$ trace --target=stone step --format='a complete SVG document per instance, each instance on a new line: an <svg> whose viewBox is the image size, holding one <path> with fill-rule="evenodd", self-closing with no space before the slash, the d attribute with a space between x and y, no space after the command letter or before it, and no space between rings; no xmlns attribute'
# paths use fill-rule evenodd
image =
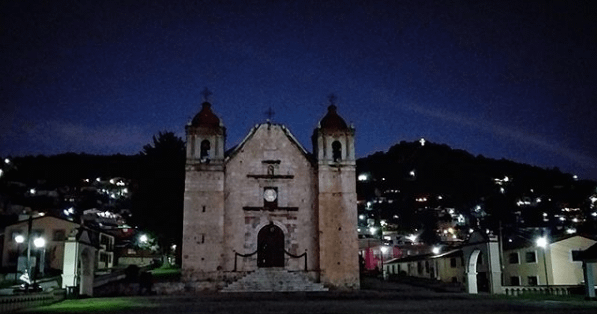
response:
<svg viewBox="0 0 597 314"><path fill-rule="evenodd" d="M314 291L329 291L322 284L313 282L304 274L300 272L292 272L279 268L261 268L252 272L222 289L222 292L263 292Z"/></svg>

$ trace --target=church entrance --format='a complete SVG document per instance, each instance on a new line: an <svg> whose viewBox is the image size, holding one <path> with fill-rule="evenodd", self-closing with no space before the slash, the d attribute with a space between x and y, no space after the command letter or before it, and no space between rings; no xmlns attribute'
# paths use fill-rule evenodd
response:
<svg viewBox="0 0 597 314"><path fill-rule="evenodd" d="M283 231L272 223L263 227L258 234L258 252L257 254L258 260L257 267L284 267L284 236Z"/></svg>

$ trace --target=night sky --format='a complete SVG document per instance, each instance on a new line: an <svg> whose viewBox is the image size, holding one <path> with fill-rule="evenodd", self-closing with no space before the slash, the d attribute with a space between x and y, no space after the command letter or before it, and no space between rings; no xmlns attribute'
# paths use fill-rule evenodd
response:
<svg viewBox="0 0 597 314"><path fill-rule="evenodd" d="M597 180L597 1L191 1L27 1L7 0L0 3L0 155L55 154L69 152L97 154L136 154L160 131L172 131L183 137L185 124L199 111L204 87L211 89L213 109L228 129L228 148L238 143L255 123L265 122L270 106L275 112L272 121L286 125L306 148L311 151L310 135L327 110L329 94L336 94L339 114L355 126L358 158L387 149L397 142L424 139L493 158L504 158L543 167L557 167L580 177Z"/></svg>

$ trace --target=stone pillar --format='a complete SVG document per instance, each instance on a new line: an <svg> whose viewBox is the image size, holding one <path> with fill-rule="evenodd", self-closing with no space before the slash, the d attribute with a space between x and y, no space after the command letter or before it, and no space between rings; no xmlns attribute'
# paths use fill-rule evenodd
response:
<svg viewBox="0 0 597 314"><path fill-rule="evenodd" d="M474 272L470 271L468 272L467 273L467 292L470 294L476 294L478 293L477 284L477 272Z"/></svg>
<svg viewBox="0 0 597 314"><path fill-rule="evenodd" d="M81 264L80 287L79 294L91 297L93 296L94 278L95 250L90 247L84 247L81 253Z"/></svg>
<svg viewBox="0 0 597 314"><path fill-rule="evenodd" d="M595 283L593 271L593 267L592 263L585 261L583 261L583 273L585 281L585 288L586 296L590 298L594 298L596 297L595 290Z"/></svg>
<svg viewBox="0 0 597 314"><path fill-rule="evenodd" d="M62 284L62 288L65 289L68 287L72 287L77 286L78 258L79 252L79 246L77 241L73 238L69 238L65 243L63 265Z"/></svg>
<svg viewBox="0 0 597 314"><path fill-rule="evenodd" d="M490 294L502 294L503 290L501 282L501 265L500 258L499 243L495 241L490 240L488 244L488 256L489 266Z"/></svg>

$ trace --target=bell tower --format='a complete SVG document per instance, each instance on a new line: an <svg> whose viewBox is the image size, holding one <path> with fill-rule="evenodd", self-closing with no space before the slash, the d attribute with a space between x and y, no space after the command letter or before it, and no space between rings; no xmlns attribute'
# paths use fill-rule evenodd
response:
<svg viewBox="0 0 597 314"><path fill-rule="evenodd" d="M359 283L357 216L356 169L354 138L354 128L348 126L342 118L337 114L337 108L332 102L327 113L314 131L312 138L314 153L317 164L317 179L318 199L317 197L319 239L320 277L321 282L342 289L359 289Z"/></svg>
<svg viewBox="0 0 597 314"><path fill-rule="evenodd" d="M183 235L182 260L182 275L185 280L208 280L217 278L222 269L223 262L224 232L224 192L225 174L224 155L226 130L219 118L212 112L210 102L204 101L200 111L186 127L186 137L187 141L186 154Z"/></svg>

